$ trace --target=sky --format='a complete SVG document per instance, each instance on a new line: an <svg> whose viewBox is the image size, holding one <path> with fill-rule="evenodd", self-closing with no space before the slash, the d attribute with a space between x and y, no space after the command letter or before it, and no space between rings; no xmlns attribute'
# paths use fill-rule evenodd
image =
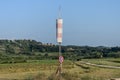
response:
<svg viewBox="0 0 120 80"><path fill-rule="evenodd" d="M60 4L61 6L61 12L63 20L63 45L70 45L89 46L120 46L120 0L0 0L0 39L12 39L10 40L19 39L31 39L39 41L45 43L50 43L57 44L56 39L56 19L58 18L59 8Z"/></svg>

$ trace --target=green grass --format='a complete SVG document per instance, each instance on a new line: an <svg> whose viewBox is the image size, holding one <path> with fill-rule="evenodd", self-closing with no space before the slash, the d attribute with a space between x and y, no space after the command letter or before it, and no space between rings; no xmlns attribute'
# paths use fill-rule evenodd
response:
<svg viewBox="0 0 120 80"><path fill-rule="evenodd" d="M20 79L31 80L58 80L59 76L56 76L55 73L59 64L58 60L28 60L27 63L22 63L6 64L0 64L0 78L2 78L17 79L22 80ZM77 63L81 65L79 66L78 66L74 64L72 64L74 63L68 60L65 60L63 63L63 71L61 80L104 80L112 78L116 78L119 77L120 79L120 69L114 69L100 68L87 65L83 64L80 64L78 61ZM95 59L91 59L88 61L92 62L95 62ZM97 58L96 60L98 60ZM111 58L110 60L112 60ZM86 61L85 59L84 61ZM107 61L109 61L108 59Z"/></svg>
<svg viewBox="0 0 120 80"><path fill-rule="evenodd" d="M57 67L59 63L57 60L28 60L27 63L20 63L6 64L0 64L0 73L7 73L12 72L10 73L20 72L24 72L35 71L42 70L46 70L50 69L51 70L55 68L57 68ZM64 68L72 67L72 63L69 61L68 60L64 61L63 65L64 63Z"/></svg>

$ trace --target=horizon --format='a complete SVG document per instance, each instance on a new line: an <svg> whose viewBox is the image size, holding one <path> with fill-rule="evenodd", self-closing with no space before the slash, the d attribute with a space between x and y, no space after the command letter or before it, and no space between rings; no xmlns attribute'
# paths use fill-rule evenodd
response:
<svg viewBox="0 0 120 80"><path fill-rule="evenodd" d="M110 47L108 48L115 47L120 47L120 46L101 46L103 45L96 46L84 45L79 45L69 44L67 45L61 45L64 46L73 46L86 47L84 46L93 47ZM0 41L3 40L9 40L13 41L18 40L33 40L35 39L0 39ZM38 42L41 42L43 44L48 44L59 45L57 43L53 44L55 43L46 43L48 42L45 43L40 41L34 40Z"/></svg>
<svg viewBox="0 0 120 80"><path fill-rule="evenodd" d="M70 45L87 46L85 45L92 46L109 46L107 47L116 46L120 46L120 36L119 38L120 30L120 4L119 6L120 2L119 0L112 1L114 0L102 0L98 1L94 0L76 1L69 1L57 0L53 1L43 0L28 0L24 1L24 0L17 1L13 0L9 1L9 0L5 1L4 0L0 1L0 39L12 39L10 40L18 39L30 39L43 42L44 43L50 43L57 44L56 39L56 20L58 17L59 9L59 5L61 5L62 9L61 9L63 21L63 41L62 45Z"/></svg>

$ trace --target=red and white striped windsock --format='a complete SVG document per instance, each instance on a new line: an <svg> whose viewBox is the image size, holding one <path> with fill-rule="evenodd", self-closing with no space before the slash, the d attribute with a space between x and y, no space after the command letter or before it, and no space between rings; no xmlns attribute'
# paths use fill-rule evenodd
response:
<svg viewBox="0 0 120 80"><path fill-rule="evenodd" d="M63 19L60 18L56 20L56 33L57 41L58 43L62 43L62 34L63 30L62 32Z"/></svg>

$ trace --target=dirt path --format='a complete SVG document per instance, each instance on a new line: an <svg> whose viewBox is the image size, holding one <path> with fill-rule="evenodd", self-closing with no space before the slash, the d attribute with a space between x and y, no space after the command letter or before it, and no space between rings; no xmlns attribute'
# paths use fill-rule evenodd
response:
<svg viewBox="0 0 120 80"><path fill-rule="evenodd" d="M114 66L102 65L95 64L83 61L80 61L81 64L86 64L87 65L94 66L102 68L107 68L116 69L120 69L120 67ZM108 79L111 80L120 80L120 78L111 78L113 79ZM79 63L75 63L77 65L81 65Z"/></svg>
<svg viewBox="0 0 120 80"><path fill-rule="evenodd" d="M114 66L102 65L95 64L87 62L81 61L80 62L80 63L93 66L105 68L111 68L116 69L120 69L120 67Z"/></svg>

